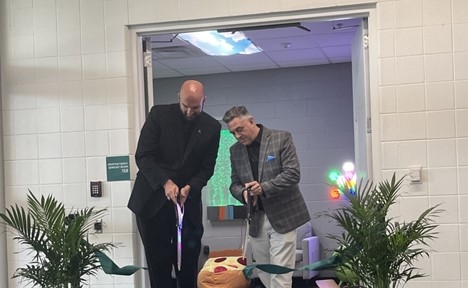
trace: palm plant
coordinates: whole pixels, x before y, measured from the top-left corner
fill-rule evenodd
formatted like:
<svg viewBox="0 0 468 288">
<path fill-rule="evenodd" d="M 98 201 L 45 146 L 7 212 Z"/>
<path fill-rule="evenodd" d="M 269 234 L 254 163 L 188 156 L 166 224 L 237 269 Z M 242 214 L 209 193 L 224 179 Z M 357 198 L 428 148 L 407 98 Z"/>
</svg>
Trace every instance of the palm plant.
<svg viewBox="0 0 468 288">
<path fill-rule="evenodd" d="M 108 251 L 114 244 L 108 243 L 92 244 L 87 241 L 87 233 L 93 226 L 95 221 L 103 216 L 107 209 L 94 210 L 94 208 L 86 208 L 67 215 L 63 205 L 51 196 L 38 198 L 30 190 L 27 196 L 27 210 L 17 205 L 12 206 L 0 215 L 7 227 L 12 228 L 15 235 L 14 239 L 25 246 L 33 256 L 31 262 L 24 267 L 18 268 L 12 278 L 19 277 L 36 287 L 60 288 L 65 287 L 78 288 L 87 283 L 87 276 L 96 276 L 97 272 L 101 267 L 96 252 Z"/>
<path fill-rule="evenodd" d="M 348 280 L 358 287 L 380 288 L 401 287 L 409 280 L 426 276 L 414 266 L 416 261 L 422 256 L 428 256 L 428 240 L 435 239 L 438 233 L 434 231 L 437 226 L 433 219 L 443 210 L 438 209 L 438 205 L 428 208 L 415 221 L 398 223 L 388 216 L 389 209 L 396 202 L 404 177 L 396 181 L 395 173 L 390 182 L 385 180 L 375 185 L 368 181 L 358 185 L 356 195 L 345 194 L 348 199 L 338 210 L 324 212 L 325 216 L 331 217 L 344 231 L 341 235 L 329 235 L 328 237 L 335 240 L 339 247 L 335 252 L 341 259 L 336 271 L 342 275 L 351 275 Z"/>
</svg>

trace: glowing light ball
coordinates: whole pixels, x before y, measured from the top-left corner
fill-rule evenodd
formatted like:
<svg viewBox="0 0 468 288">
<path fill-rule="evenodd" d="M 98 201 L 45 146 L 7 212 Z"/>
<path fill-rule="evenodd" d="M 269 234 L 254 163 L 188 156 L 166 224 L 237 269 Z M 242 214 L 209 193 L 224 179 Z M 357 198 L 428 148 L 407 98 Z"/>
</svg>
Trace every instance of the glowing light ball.
<svg viewBox="0 0 468 288">
<path fill-rule="evenodd" d="M 351 162 L 345 162 L 342 167 L 342 174 L 336 169 L 331 170 L 328 174 L 328 178 L 331 184 L 332 188 L 329 193 L 331 198 L 335 200 L 345 196 L 345 191 L 351 195 L 355 195 L 356 191 L 356 179 L 357 177 L 354 164 Z"/>
<path fill-rule="evenodd" d="M 331 192 L 330 190 L 330 195 L 332 199 L 339 199 L 341 196 L 341 194 L 339 190 L 335 188 L 332 188 Z"/>
<path fill-rule="evenodd" d="M 342 169 L 344 173 L 344 177 L 349 180 L 350 179 L 355 175 L 354 166 L 354 164 L 350 162 L 345 162 L 343 165 Z"/>
</svg>

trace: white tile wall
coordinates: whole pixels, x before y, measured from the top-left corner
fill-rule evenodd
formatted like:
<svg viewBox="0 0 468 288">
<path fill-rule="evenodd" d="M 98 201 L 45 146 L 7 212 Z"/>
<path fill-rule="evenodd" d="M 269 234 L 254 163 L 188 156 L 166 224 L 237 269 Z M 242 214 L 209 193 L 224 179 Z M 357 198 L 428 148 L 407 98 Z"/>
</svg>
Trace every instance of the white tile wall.
<svg viewBox="0 0 468 288">
<path fill-rule="evenodd" d="M 396 82 L 399 84 L 422 83 L 424 80 L 424 58 L 421 56 L 406 56 L 402 57 L 396 57 Z"/>
<path fill-rule="evenodd" d="M 54 82 L 55 84 L 58 80 L 59 76 L 58 61 L 57 57 L 47 57 L 43 58 L 36 58 L 35 61 L 35 79 L 36 83 L 49 83 Z"/>
<path fill-rule="evenodd" d="M 37 108 L 46 108 L 59 107 L 60 105 L 59 88 L 58 83 L 45 83 L 43 84 L 39 84 L 35 85 L 35 91 L 37 106 Z"/>
<path fill-rule="evenodd" d="M 427 112 L 427 136 L 432 139 L 443 138 L 450 138 L 455 137 L 455 114 L 453 110 L 451 111 L 443 111 Z"/>
<path fill-rule="evenodd" d="M 57 30 L 58 55 L 60 56 L 77 55 L 81 53 L 81 31 L 78 29 L 71 30 L 70 28 L 66 30 Z"/>
<path fill-rule="evenodd" d="M 61 108 L 61 130 L 62 132 L 66 132 L 83 131 L 84 129 L 84 115 L 83 108 L 81 107 L 77 107 L 75 108 L 71 107 Z"/>
<path fill-rule="evenodd" d="M 397 158 L 399 163 L 398 168 L 405 169 L 411 166 L 416 165 L 424 167 L 429 167 L 426 159 L 427 155 L 426 141 L 403 141 L 399 143 L 399 154 Z"/>
<path fill-rule="evenodd" d="M 96 80 L 87 80 L 83 82 L 83 91 L 84 105 L 103 105 L 107 104 L 106 79 L 98 79 Z"/>
<path fill-rule="evenodd" d="M 67 184 L 72 183 L 86 183 L 86 162 L 84 158 L 69 158 L 62 160 L 63 170 L 63 183 Z M 86 196 L 86 193 L 81 193 L 85 196 Z"/>
<path fill-rule="evenodd" d="M 457 280 L 461 279 L 460 254 L 456 253 L 434 253 L 431 258 L 432 258 L 432 280 Z M 447 264 L 450 263 L 450 265 Z"/>
<path fill-rule="evenodd" d="M 94 79 L 99 79 L 106 78 L 106 55 L 103 53 L 97 53 L 93 54 L 83 55 L 83 72 L 84 78 L 85 80 Z"/>
<path fill-rule="evenodd" d="M 455 107 L 455 97 L 454 86 L 453 82 L 433 82 L 431 83 L 427 83 L 425 91 L 426 93 L 426 106 L 429 111 L 433 110 L 437 110 L 452 109 Z"/>
<path fill-rule="evenodd" d="M 468 31 L 468 23 L 463 23 L 465 24 L 459 24 L 453 25 L 454 43 L 454 51 L 458 52 L 461 51 L 467 51 L 468 49 L 468 40 L 463 36 L 466 31 Z"/>
<path fill-rule="evenodd" d="M 468 252 L 468 224 L 461 224 L 460 226 L 459 224 L 460 230 L 460 237 L 461 251 L 466 252 Z"/>
<path fill-rule="evenodd" d="M 62 166 L 62 160 L 60 159 L 45 159 L 43 160 L 39 160 L 38 163 L 39 180 L 39 184 L 53 184 L 62 183 L 63 179 Z"/>
<path fill-rule="evenodd" d="M 409 85 L 402 85 L 398 86 L 397 90 L 398 112 L 402 113 L 409 112 L 424 111 L 426 106 L 425 99 L 425 90 L 423 84 L 413 84 Z"/>
<path fill-rule="evenodd" d="M 398 115 L 399 139 L 401 140 L 405 140 L 426 139 L 426 114 L 422 112 L 416 113 L 403 113 Z"/>
<path fill-rule="evenodd" d="M 60 112 L 59 108 L 45 108 L 43 109 L 38 109 L 37 112 L 37 129 L 38 133 L 49 133 L 60 132 Z"/>
<path fill-rule="evenodd" d="M 459 197 L 454 195 L 449 196 L 434 196 L 429 198 L 429 202 L 431 206 L 437 205 L 441 203 L 440 208 L 446 210 L 440 216 L 437 220 L 437 223 L 443 223 L 448 224 L 455 223 L 459 223 L 459 214 L 460 212 L 458 204 L 459 204 Z"/>
<path fill-rule="evenodd" d="M 82 183 L 77 183 L 75 184 L 63 184 L 63 203 L 66 208 L 71 210 L 82 209 L 88 207 L 86 199 L 87 191 L 88 186 Z"/>
<path fill-rule="evenodd" d="M 424 0 L 403 0 L 401 1 L 394 1 L 395 9 L 395 27 L 399 28 L 406 27 L 411 27 L 422 26 L 423 19 L 422 2 Z"/>
<path fill-rule="evenodd" d="M 396 114 L 384 114 L 386 115 L 381 115 L 380 122 L 381 125 L 380 130 L 381 136 L 383 141 L 394 141 L 398 140 L 398 119 Z"/>
<path fill-rule="evenodd" d="M 122 77 L 126 77 L 130 76 L 130 68 L 128 62 L 127 64 L 127 59 L 129 59 L 129 57 L 128 52 L 110 52 L 108 53 L 107 54 L 107 73 L 108 77 L 113 78 Z"/>
<path fill-rule="evenodd" d="M 379 49 L 379 56 L 382 57 L 393 57 L 395 54 L 395 32 L 392 30 L 383 30 L 379 31 L 380 44 Z"/>
<path fill-rule="evenodd" d="M 86 155 L 85 150 L 85 136 L 84 132 L 72 132 L 70 133 L 62 133 L 62 143 L 63 157 L 67 158 L 68 157 L 83 157 Z"/>
<path fill-rule="evenodd" d="M 416 219 L 422 212 L 429 208 L 429 204 L 428 197 L 406 197 L 401 199 L 400 204 L 400 209 L 401 221 L 411 221 L 412 219 Z"/>
<path fill-rule="evenodd" d="M 453 58 L 451 54 L 434 54 L 425 56 L 425 78 L 427 82 L 446 81 L 453 80 L 453 69 L 452 58 Z"/>
<path fill-rule="evenodd" d="M 128 18 L 128 1 L 124 0 L 104 0 L 105 10 L 105 26 L 116 26 L 121 28 L 129 23 Z"/>
<path fill-rule="evenodd" d="M 468 253 L 461 253 L 461 277 L 463 280 L 467 280 L 468 278 Z M 463 281 L 464 285 L 466 285 L 468 282 L 468 281 Z"/>
<path fill-rule="evenodd" d="M 94 106 L 84 106 L 85 128 L 87 130 L 104 130 L 108 129 L 109 125 L 108 124 L 108 112 L 107 105 L 98 105 Z"/>
<path fill-rule="evenodd" d="M 61 134 L 59 133 L 52 133 L 50 134 L 39 134 L 38 137 L 38 156 L 40 159 L 55 158 L 61 158 L 62 156 L 62 147 Z M 30 149 L 32 149 L 31 146 Z"/>
<path fill-rule="evenodd" d="M 460 244 L 459 229 L 458 225 L 452 224 L 442 224 L 437 227 L 435 231 L 439 234 L 437 239 L 432 242 L 431 248 L 438 253 L 451 252 L 456 252 L 460 251 Z"/>
<path fill-rule="evenodd" d="M 466 109 L 462 109 L 464 110 L 457 110 L 456 113 L 456 126 L 457 132 L 456 130 L 456 135 L 460 137 L 467 137 L 468 135 L 468 127 L 464 124 L 467 123 L 468 123 L 468 110 Z"/>
<path fill-rule="evenodd" d="M 130 131 L 128 130 L 113 130 L 109 132 L 110 142 L 110 155 L 123 155 L 127 154 L 127 151 L 134 151 L 134 149 L 130 149 L 129 140 L 130 136 L 128 132 Z"/>
<path fill-rule="evenodd" d="M 62 81 L 72 81 L 81 80 L 82 78 L 82 64 L 81 57 L 79 56 L 61 56 L 63 57 L 59 57 L 59 79 Z"/>
<path fill-rule="evenodd" d="M 451 8 L 451 0 L 422 0 L 423 7 L 422 5 L 423 15 L 423 21 L 424 25 L 430 25 L 447 24 L 451 23 L 452 16 L 451 13 L 452 9 Z"/>
<path fill-rule="evenodd" d="M 14 113 L 14 125 L 15 133 L 18 134 L 30 134 L 37 133 L 37 111 L 35 110 L 25 109 L 27 110 L 16 110 Z"/>
<path fill-rule="evenodd" d="M 38 139 L 37 135 L 33 134 L 31 135 L 17 135 L 15 138 L 16 148 L 15 146 L 16 155 L 16 159 L 37 159 L 38 157 Z"/>
<path fill-rule="evenodd" d="M 85 132 L 85 139 L 86 155 L 89 156 L 105 156 L 109 155 L 109 131 L 89 131 Z"/>
<path fill-rule="evenodd" d="M 455 84 L 455 107 L 458 108 L 468 108 L 468 81 L 456 81 Z"/>
<path fill-rule="evenodd" d="M 393 58 L 383 58 L 379 59 L 379 84 L 382 85 L 388 85 L 395 84 L 396 80 L 396 75 L 395 77 L 396 70 L 395 59 Z"/>
<path fill-rule="evenodd" d="M 426 54 L 443 53 L 452 53 L 452 29 L 450 25 L 439 25 L 437 26 L 428 26 L 424 27 L 423 33 L 424 37 L 424 51 Z"/>
<path fill-rule="evenodd" d="M 27 187 L 44 194 L 52 194 L 69 205 L 112 207 L 102 239 L 122 240 L 129 247 L 114 252 L 122 265 L 131 262 L 132 235 L 131 215 L 126 207 L 130 182 L 105 183 L 107 196 L 99 199 L 89 197 L 88 180 L 106 180 L 105 156 L 131 154 L 134 150 L 133 131 L 132 81 L 129 32 L 124 25 L 284 11 L 337 6 L 372 2 L 364 0 L 336 0 L 260 1 L 246 5 L 242 2 L 205 0 L 196 5 L 188 1 L 114 0 L 70 0 L 64 1 L 42 0 L 0 0 L 1 89 L 2 95 L 6 197 L 7 203 L 24 202 Z M 376 173 L 386 175 L 394 170 L 402 172 L 414 164 L 423 165 L 423 184 L 411 185 L 408 197 L 402 198 L 398 209 L 402 219 L 413 219 L 421 209 L 441 202 L 448 211 L 440 220 L 441 237 L 434 245 L 436 249 L 428 260 L 422 263 L 423 271 L 432 276 L 411 283 L 407 287 L 468 287 L 467 212 L 462 208 L 467 205 L 468 167 L 468 39 L 468 0 L 382 0 L 377 2 L 376 25 L 376 45 L 371 63 L 377 66 L 375 105 L 380 122 L 380 155 L 376 155 L 383 170 Z M 99 287 L 132 287 L 133 278 L 118 278 L 101 275 L 92 281 Z M 252 103 L 252 108 L 274 127 L 286 124 L 266 114 L 263 106 Z M 235 104 L 237 90 L 222 92 L 227 98 L 209 99 L 218 105 Z M 316 147 L 324 144 L 312 137 L 299 139 L 300 146 L 309 145 Z M 305 159 L 317 158 L 320 162 L 333 156 L 301 151 Z M 28 259 L 20 255 L 9 262 L 10 272 Z M 93 108 L 106 107 L 107 118 L 96 117 Z M 334 134 L 329 134 L 336 147 L 347 141 Z M 303 95 L 301 87 L 294 86 L 294 98 Z M 222 112 L 212 106 L 212 113 L 222 117 Z M 309 113 L 316 113 L 312 105 L 308 105 Z M 317 121 L 316 129 L 327 127 Z M 11 287 L 25 287 L 12 281 Z M 289 123 L 300 123 L 296 118 Z M 305 128 L 297 124 L 298 131 Z M 9 240 L 9 252 L 13 248 Z"/>
<path fill-rule="evenodd" d="M 464 166 L 468 165 L 468 138 L 460 138 L 462 139 L 457 139 L 456 146 L 457 146 L 458 160 L 458 164 Z"/>
<path fill-rule="evenodd" d="M 396 56 L 422 55 L 423 49 L 423 31 L 421 27 L 414 27 L 408 28 L 397 29 L 395 35 L 395 40 Z"/>
<path fill-rule="evenodd" d="M 14 170 L 11 176 L 14 177 L 14 185 L 35 185 L 39 184 L 39 168 L 37 160 L 25 160 L 23 161 L 17 161 L 14 166 Z"/>
<path fill-rule="evenodd" d="M 397 112 L 397 105 L 396 88 L 393 86 L 384 86 L 380 88 L 380 96 L 379 100 L 381 113 L 392 113 Z"/>
<path fill-rule="evenodd" d="M 60 82 L 59 86 L 60 104 L 60 105 L 64 107 L 67 106 L 74 106 L 81 105 L 83 102 L 83 85 L 81 81 L 69 81 L 65 82 Z"/>
<path fill-rule="evenodd" d="M 431 179 L 428 186 L 430 195 L 456 195 L 457 187 L 457 174 L 455 168 L 436 168 L 432 169 L 428 169 L 428 179 Z"/>
<path fill-rule="evenodd" d="M 48 31 L 46 32 L 35 32 L 34 35 L 34 40 L 35 56 L 36 58 L 57 56 L 58 55 L 57 50 L 57 35 L 56 31 Z"/>
<path fill-rule="evenodd" d="M 123 26 L 111 26 L 113 27 L 108 27 L 106 30 L 106 51 L 109 52 L 126 51 L 128 50 L 127 46 L 128 40 L 127 42 L 128 36 L 128 30 Z M 121 58 L 117 60 L 121 61 Z"/>
<path fill-rule="evenodd" d="M 108 103 L 128 103 L 129 99 L 129 95 L 131 94 L 129 90 L 130 88 L 129 78 L 111 78 L 113 79 L 108 79 L 106 80 L 107 90 L 107 95 Z"/>
<path fill-rule="evenodd" d="M 468 52 L 458 52 L 454 53 L 454 62 L 453 60 L 454 66 L 454 70 L 455 80 L 464 80 L 468 79 Z"/>
<path fill-rule="evenodd" d="M 6 51 L 3 52 L 6 54 L 8 59 L 34 58 L 34 39 L 33 35 L 20 35 L 18 36 L 13 36 L 9 42 Z"/>
<path fill-rule="evenodd" d="M 14 109 L 32 109 L 36 108 L 36 99 L 34 91 L 34 85 L 13 85 L 11 86 L 7 86 L 7 93 L 6 97 L 10 98 L 10 104 L 12 101 Z"/>
<path fill-rule="evenodd" d="M 130 128 L 133 122 L 132 121 L 133 118 L 131 117 L 132 113 L 131 113 L 133 106 L 124 104 L 110 104 L 109 106 L 108 104 L 109 121 L 109 125 L 110 129 L 126 129 Z"/>
<path fill-rule="evenodd" d="M 24 84 L 33 83 L 35 78 L 34 69 L 34 59 L 23 59 L 19 60 L 15 60 L 7 61 L 7 67 L 3 75 L 5 75 L 5 84 Z"/>
<path fill-rule="evenodd" d="M 399 146 L 397 142 L 385 142 L 381 144 L 381 162 L 382 168 L 386 170 L 391 169 L 395 169 L 399 167 Z"/>
</svg>

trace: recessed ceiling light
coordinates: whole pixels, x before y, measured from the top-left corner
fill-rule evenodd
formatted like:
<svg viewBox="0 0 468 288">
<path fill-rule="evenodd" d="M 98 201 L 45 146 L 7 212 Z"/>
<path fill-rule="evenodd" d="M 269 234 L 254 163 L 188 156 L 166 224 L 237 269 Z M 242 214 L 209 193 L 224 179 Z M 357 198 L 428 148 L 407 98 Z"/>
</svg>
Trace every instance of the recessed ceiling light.
<svg viewBox="0 0 468 288">
<path fill-rule="evenodd" d="M 243 32 L 237 31 L 233 33 L 229 32 L 223 33 L 219 33 L 216 31 L 200 31 L 202 32 L 182 33 L 178 34 L 179 38 L 184 40 L 197 47 L 207 54 L 213 56 L 225 56 L 237 54 L 254 54 L 262 51 L 262 49 L 254 44 L 245 36 Z"/>
</svg>

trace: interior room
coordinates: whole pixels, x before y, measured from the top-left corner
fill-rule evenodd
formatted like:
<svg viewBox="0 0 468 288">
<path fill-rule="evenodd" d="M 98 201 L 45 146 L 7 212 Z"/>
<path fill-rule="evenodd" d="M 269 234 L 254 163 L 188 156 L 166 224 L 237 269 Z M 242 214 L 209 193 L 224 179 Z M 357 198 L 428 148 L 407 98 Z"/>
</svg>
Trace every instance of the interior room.
<svg viewBox="0 0 468 288">
<path fill-rule="evenodd" d="M 410 280 L 405 287 L 468 288 L 468 214 L 464 208 L 468 202 L 468 110 L 468 2 L 464 0 L 299 0 L 219 1 L 88 0 L 1 0 L 0 5 L 0 82 L 2 129 L 0 161 L 0 214 L 13 207 L 27 207 L 29 192 L 36 196 L 52 196 L 63 205 L 67 217 L 79 209 L 104 209 L 106 213 L 91 223 L 86 234 L 90 244 L 113 243 L 117 246 L 106 254 L 119 266 L 145 264 L 134 215 L 127 206 L 137 172 L 134 157 L 140 130 L 145 118 L 145 105 L 175 102 L 180 81 L 196 77 L 206 84 L 206 111 L 219 120 L 231 105 L 245 104 L 257 121 L 270 128 L 291 130 L 301 163 L 301 188 L 310 213 L 336 208 L 341 200 L 332 200 L 325 178 L 330 169 L 340 169 L 345 161 L 354 161 L 357 171 L 363 171 L 375 182 L 410 174 L 389 214 L 400 223 L 414 219 L 435 204 L 445 211 L 435 220 L 437 237 L 429 242 L 429 252 L 415 264 L 427 276 Z M 222 220 L 235 216 L 231 209 L 211 210 L 219 204 L 235 204 L 223 188 L 225 177 L 221 174 L 205 188 L 203 209 L 205 230 L 203 244 L 211 250 L 240 247 L 245 232 L 242 220 Z M 247 29 L 243 32 L 264 51 L 244 57 L 204 56 L 174 35 L 182 33 L 220 29 L 259 28 L 267 29 Z M 32 263 L 32 250 L 28 250 L 2 222 L 0 228 L 0 282 L 0 287 L 30 287 L 26 280 L 14 276 L 18 269 Z M 84 275 L 84 287 L 111 288 L 146 288 L 146 272 L 140 269 L 131 276 L 107 274 L 97 268 L 95 276 Z M 339 227 L 313 215 L 311 225 L 319 240 L 320 258 L 336 247 L 326 235 L 339 233 Z M 368 33 L 360 37 L 360 53 L 353 53 L 359 22 L 367 18 Z M 151 60 L 142 53 L 143 38 L 148 38 L 155 50 L 150 49 Z M 149 74 L 150 82 L 143 84 Z"/>
<path fill-rule="evenodd" d="M 301 188 L 311 214 L 336 206 L 329 194 L 330 186 L 326 183 L 328 172 L 334 169 L 341 169 L 343 163 L 354 160 L 353 91 L 351 60 L 352 44 L 356 31 L 360 31 L 362 18 L 294 23 L 278 27 L 250 28 L 243 31 L 247 37 L 264 51 L 250 55 L 209 56 L 171 34 L 151 36 L 153 55 L 153 89 L 155 105 L 173 103 L 176 98 L 175 92 L 183 81 L 191 78 L 199 80 L 206 85 L 206 96 L 205 111 L 220 120 L 226 110 L 235 105 L 245 105 L 258 121 L 268 127 L 290 131 L 293 135 L 301 165 Z M 216 175 L 204 190 L 204 201 L 205 225 L 204 244 L 213 249 L 239 248 L 242 243 L 241 231 L 245 223 L 240 219 L 229 221 L 207 221 L 207 206 L 241 205 L 237 203 L 229 203 L 229 191 L 230 171 L 228 166 L 224 175 Z M 334 245 L 325 236 L 329 233 L 338 233 L 338 229 L 330 225 L 323 219 L 312 219 L 314 231 L 319 236 L 323 254 Z M 226 132 L 226 144 L 221 147 L 219 153 L 225 153 L 224 161 L 229 161 L 229 147 L 233 142 L 233 136 Z M 218 157 L 218 165 L 227 165 L 221 162 Z M 217 200 L 220 196 L 226 200 Z"/>
</svg>

